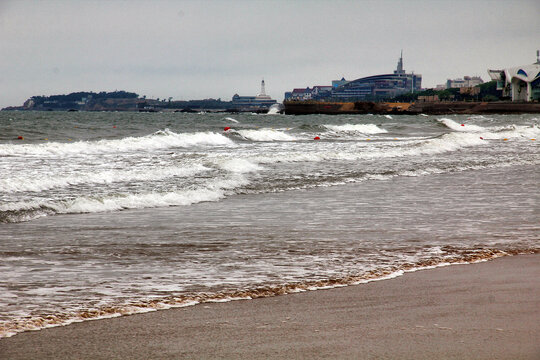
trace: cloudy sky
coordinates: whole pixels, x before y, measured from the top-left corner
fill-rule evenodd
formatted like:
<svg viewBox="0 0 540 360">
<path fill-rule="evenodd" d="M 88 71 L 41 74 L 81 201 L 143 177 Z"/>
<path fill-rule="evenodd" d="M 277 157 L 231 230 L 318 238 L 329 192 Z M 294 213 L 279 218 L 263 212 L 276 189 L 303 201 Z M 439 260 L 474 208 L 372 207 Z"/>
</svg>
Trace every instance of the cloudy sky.
<svg viewBox="0 0 540 360">
<path fill-rule="evenodd" d="M 402 48 L 405 70 L 423 74 L 423 87 L 432 87 L 450 78 L 478 75 L 487 80 L 486 69 L 534 63 L 540 44 L 540 0 L 483 0 L 335 1 L 298 0 L 276 1 L 164 1 L 20 0 L 0 0 L 0 107 L 20 105 L 32 95 L 50 95 L 81 91 L 132 91 L 148 97 L 181 99 L 220 98 L 229 101 L 233 94 L 254 95 L 259 91 L 260 79 L 265 78 L 267 93 L 281 102 L 284 92 L 295 87 L 331 84 L 331 80 L 343 77 L 351 79 L 394 71 Z"/>
</svg>

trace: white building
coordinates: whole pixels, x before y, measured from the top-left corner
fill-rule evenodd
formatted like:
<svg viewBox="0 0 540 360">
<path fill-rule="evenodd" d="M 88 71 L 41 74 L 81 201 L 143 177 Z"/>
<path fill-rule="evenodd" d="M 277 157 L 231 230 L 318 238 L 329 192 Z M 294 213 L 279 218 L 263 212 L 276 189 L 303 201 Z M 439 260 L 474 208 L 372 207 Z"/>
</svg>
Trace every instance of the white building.
<svg viewBox="0 0 540 360">
<path fill-rule="evenodd" d="M 526 65 L 500 70 L 488 70 L 488 73 L 492 80 L 497 80 L 497 89 L 503 90 L 503 96 L 511 96 L 512 101 L 531 101 L 540 99 L 540 51 L 537 51 L 537 59 L 536 63 L 530 65 Z"/>
<path fill-rule="evenodd" d="M 462 80 L 461 78 L 450 80 L 452 79 L 448 79 L 447 82 L 446 87 L 447 89 L 452 88 L 473 87 L 479 85 L 483 83 L 483 81 L 480 77 L 476 76 L 470 77 L 472 76 L 464 76 Z"/>
</svg>

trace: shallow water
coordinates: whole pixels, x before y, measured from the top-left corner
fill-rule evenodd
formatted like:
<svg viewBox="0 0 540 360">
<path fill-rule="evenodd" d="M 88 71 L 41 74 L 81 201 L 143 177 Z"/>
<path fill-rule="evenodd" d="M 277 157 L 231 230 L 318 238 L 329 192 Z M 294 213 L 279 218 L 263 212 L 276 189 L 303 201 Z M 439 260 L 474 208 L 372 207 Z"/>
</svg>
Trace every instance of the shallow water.
<svg viewBox="0 0 540 360">
<path fill-rule="evenodd" d="M 0 337 L 24 330 L 81 320 L 217 299 L 257 296 L 352 283 L 413 268 L 455 261 L 470 261 L 508 253 L 538 251 L 538 151 L 539 119 L 533 115 L 498 116 L 299 116 L 234 114 L 0 112 Z"/>
</svg>

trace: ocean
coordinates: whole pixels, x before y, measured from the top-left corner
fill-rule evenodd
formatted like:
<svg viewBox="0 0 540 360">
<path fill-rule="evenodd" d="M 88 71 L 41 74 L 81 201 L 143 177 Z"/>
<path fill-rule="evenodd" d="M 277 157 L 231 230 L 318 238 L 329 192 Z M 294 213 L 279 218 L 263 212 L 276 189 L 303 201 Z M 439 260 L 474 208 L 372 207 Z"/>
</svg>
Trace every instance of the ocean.
<svg viewBox="0 0 540 360">
<path fill-rule="evenodd" d="M 245 299 L 356 284 L 398 276 L 407 271 L 540 251 L 539 180 L 539 115 L 439 116 L 375 115 L 303 116 L 207 113 L 20 112 L 0 112 L 0 337 L 75 322 L 216 301 Z"/>
</svg>

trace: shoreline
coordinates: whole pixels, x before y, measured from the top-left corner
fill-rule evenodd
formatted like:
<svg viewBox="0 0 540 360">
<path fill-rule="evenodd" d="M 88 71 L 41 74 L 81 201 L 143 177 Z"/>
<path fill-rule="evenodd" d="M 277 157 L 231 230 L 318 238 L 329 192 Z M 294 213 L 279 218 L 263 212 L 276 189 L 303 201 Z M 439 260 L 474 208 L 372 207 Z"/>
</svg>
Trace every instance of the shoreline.
<svg viewBox="0 0 540 360">
<path fill-rule="evenodd" d="M 78 323 L 70 325 L 20 333 L 12 337 L 0 339 L 0 357 L 13 359 L 33 357 L 46 358 L 217 358 L 417 358 L 533 359 L 540 354 L 540 346 L 535 341 L 540 335 L 540 289 L 538 277 L 540 273 L 540 253 L 528 255 L 507 256 L 460 266 L 440 266 L 426 270 L 409 272 L 387 280 L 315 291 L 308 291 L 244 301 L 208 302 L 192 306 Z"/>
<path fill-rule="evenodd" d="M 511 252 L 499 250 L 484 249 L 461 257 L 451 257 L 444 259 L 429 259 L 414 263 L 406 263 L 394 268 L 373 270 L 360 275 L 309 281 L 263 286 L 241 290 L 235 290 L 212 293 L 190 294 L 165 297 L 158 299 L 140 300 L 132 304 L 116 305 L 109 305 L 96 309 L 70 314 L 53 314 L 42 317 L 28 319 L 27 321 L 20 321 L 17 328 L 4 327 L 0 326 L 0 330 L 9 332 L 0 335 L 0 340 L 30 331 L 38 331 L 51 328 L 68 326 L 77 323 L 89 321 L 104 320 L 119 317 L 143 314 L 151 312 L 182 308 L 211 303 L 236 301 L 241 300 L 252 300 L 293 294 L 310 291 L 327 290 L 351 286 L 361 285 L 379 281 L 391 280 L 409 273 L 456 265 L 467 265 L 491 261 L 502 257 L 532 254 L 537 254 L 538 250 L 530 249 L 515 250 Z"/>
</svg>

